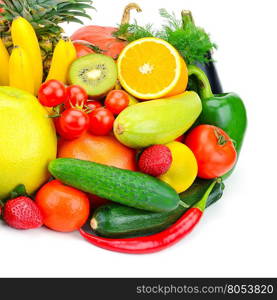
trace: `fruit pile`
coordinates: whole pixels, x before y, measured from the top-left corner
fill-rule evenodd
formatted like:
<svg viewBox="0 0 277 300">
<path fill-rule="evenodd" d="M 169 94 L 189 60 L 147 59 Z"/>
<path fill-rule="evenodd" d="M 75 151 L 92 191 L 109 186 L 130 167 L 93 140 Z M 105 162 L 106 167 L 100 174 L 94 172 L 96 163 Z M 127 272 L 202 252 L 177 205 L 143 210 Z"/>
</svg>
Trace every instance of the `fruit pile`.
<svg viewBox="0 0 277 300">
<path fill-rule="evenodd" d="M 237 161 L 247 124 L 246 110 L 241 99 L 235 93 L 213 94 L 207 74 L 207 59 L 213 46 L 205 32 L 194 25 L 190 12 L 182 12 L 182 22 L 173 22 L 167 14 L 163 13 L 176 28 L 166 27 L 166 33 L 154 33 L 135 24 L 129 24 L 129 14 L 132 9 L 141 10 L 135 3 L 126 7 L 120 28 L 93 26 L 82 27 L 69 39 L 61 36 L 60 22 L 78 21 L 78 16 L 88 17 L 84 9 L 91 8 L 91 1 L 23 1 L 19 3 L 3 0 L 0 9 L 0 160 L 2 169 L 0 177 L 0 203 L 1 215 L 6 224 L 17 229 L 29 229 L 44 226 L 56 231 L 67 232 L 78 230 L 83 237 L 93 244 L 109 250 L 130 253 L 147 253 L 159 251 L 173 244 L 190 232 L 199 221 L 205 208 L 221 198 L 224 187 L 223 181 L 230 175 Z M 186 36 L 182 43 L 187 43 L 186 52 L 182 51 L 181 37 Z M 24 5 L 29 8 L 27 17 Z"/>
</svg>

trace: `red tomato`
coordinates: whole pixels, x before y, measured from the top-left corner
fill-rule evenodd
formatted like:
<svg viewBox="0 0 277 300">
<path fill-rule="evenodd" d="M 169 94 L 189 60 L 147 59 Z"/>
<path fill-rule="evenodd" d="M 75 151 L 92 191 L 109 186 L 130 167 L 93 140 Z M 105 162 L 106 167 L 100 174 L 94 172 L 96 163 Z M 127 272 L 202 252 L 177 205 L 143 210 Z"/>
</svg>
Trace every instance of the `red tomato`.
<svg viewBox="0 0 277 300">
<path fill-rule="evenodd" d="M 66 88 L 66 96 L 65 107 L 68 108 L 74 107 L 81 108 L 86 104 L 88 97 L 87 93 L 81 86 L 77 85 L 71 85 Z"/>
<path fill-rule="evenodd" d="M 89 114 L 90 122 L 89 129 L 92 134 L 97 135 L 106 135 L 112 130 L 114 121 L 114 117 L 112 113 L 107 109 L 103 107 L 101 107 L 96 109 Z"/>
<path fill-rule="evenodd" d="M 53 107 L 65 102 L 66 98 L 66 89 L 64 85 L 64 84 L 59 81 L 55 80 L 49 80 L 41 85 L 39 90 L 38 93 L 38 98 L 41 104 L 48 107 Z"/>
<path fill-rule="evenodd" d="M 223 175 L 232 169 L 236 161 L 237 155 L 235 148 L 229 136 L 221 129 L 215 126 L 209 125 L 199 125 L 190 131 L 185 140 L 185 144 L 191 149 L 195 156 L 197 160 L 198 164 L 198 177 L 202 178 L 207 179 L 215 178 Z"/>
<path fill-rule="evenodd" d="M 88 47 L 84 45 L 76 43 L 74 43 L 74 46 L 76 50 L 77 56 L 77 57 L 81 57 L 89 54 L 94 53 L 94 51 Z"/>
<path fill-rule="evenodd" d="M 106 108 L 110 110 L 114 115 L 117 115 L 129 105 L 129 96 L 125 91 L 119 90 L 113 90 L 109 92 L 106 98 L 105 103 Z"/>
<path fill-rule="evenodd" d="M 183 143 L 185 138 L 185 135 L 182 135 L 177 138 L 174 140 L 182 143 Z"/>
<path fill-rule="evenodd" d="M 102 107 L 102 104 L 99 102 L 95 100 L 90 100 L 86 103 L 86 107 L 91 111 L 95 110 L 97 108 Z"/>
<path fill-rule="evenodd" d="M 53 230 L 64 232 L 70 232 L 76 230 L 83 226 L 89 216 L 90 209 L 90 205 L 88 197 L 86 194 L 74 188 L 64 185 L 56 179 L 52 181 L 47 183 L 37 192 L 35 200 L 41 211 L 43 216 L 43 221 L 45 225 Z"/>
<path fill-rule="evenodd" d="M 63 112 L 59 118 L 58 123 L 59 121 L 58 126 L 56 126 L 58 132 L 63 138 L 68 139 L 74 139 L 79 137 L 86 131 L 87 131 L 89 124 L 89 118 L 87 114 L 83 111 L 79 109 L 75 108 L 69 108 Z"/>
</svg>

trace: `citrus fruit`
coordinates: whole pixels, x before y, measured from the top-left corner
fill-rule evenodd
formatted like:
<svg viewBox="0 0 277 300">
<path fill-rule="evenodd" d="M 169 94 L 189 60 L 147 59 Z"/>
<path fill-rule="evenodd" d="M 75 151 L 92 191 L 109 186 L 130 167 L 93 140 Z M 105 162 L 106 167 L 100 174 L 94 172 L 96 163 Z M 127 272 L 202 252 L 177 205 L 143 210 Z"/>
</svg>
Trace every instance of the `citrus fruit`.
<svg viewBox="0 0 277 300">
<path fill-rule="evenodd" d="M 188 80 L 188 73 L 185 61 L 183 59 L 175 48 L 167 42 L 161 39 L 155 38 L 142 38 L 131 43 L 126 46 L 119 56 L 118 61 L 118 68 L 120 84 L 124 87 L 125 90 L 135 97 L 142 99 L 154 99 L 169 96 L 171 96 L 182 93 L 186 88 Z"/>
<path fill-rule="evenodd" d="M 34 96 L 24 91 L 10 87 L 0 87 L 0 164 L 1 168 L 0 179 L 0 199 L 6 197 L 18 184 L 24 184 L 28 193 L 32 193 L 37 189 L 49 178 L 49 174 L 47 170 L 48 163 L 52 160 L 56 158 L 57 144 L 55 128 L 52 121 L 48 116 L 47 112 Z"/>
<path fill-rule="evenodd" d="M 79 229 L 86 221 L 89 215 L 90 207 L 89 200 L 86 194 L 74 188 L 64 185 L 56 179 L 44 185 L 38 192 L 36 196 L 36 202 L 41 211 L 43 218 L 43 223 L 50 229 L 62 232 L 70 232 Z"/>
<path fill-rule="evenodd" d="M 84 133 L 81 137 L 71 141 L 62 139 L 59 141 L 58 152 L 58 157 L 67 158 L 73 158 L 91 161 L 124 169 L 127 169 L 135 171 L 136 169 L 136 151 L 125 146 L 118 142 L 116 138 L 112 135 L 106 136 L 96 136 L 89 133 Z"/>
<path fill-rule="evenodd" d="M 191 186 L 197 176 L 198 168 L 197 162 L 195 157 L 192 151 L 185 145 L 179 142 L 175 141 L 165 145 L 170 149 L 172 156 L 172 163 L 168 171 L 164 174 L 158 178 L 167 183 L 179 193 L 183 192 Z"/>
</svg>

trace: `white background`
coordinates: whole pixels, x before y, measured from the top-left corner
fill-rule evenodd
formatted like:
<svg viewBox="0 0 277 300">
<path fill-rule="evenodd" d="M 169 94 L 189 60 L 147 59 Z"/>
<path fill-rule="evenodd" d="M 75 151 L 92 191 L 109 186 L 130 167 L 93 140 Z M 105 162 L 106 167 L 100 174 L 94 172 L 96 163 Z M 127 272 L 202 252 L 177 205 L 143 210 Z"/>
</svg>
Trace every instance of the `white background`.
<svg viewBox="0 0 277 300">
<path fill-rule="evenodd" d="M 239 93 L 244 100 L 248 111 L 249 125 L 245 142 L 237 168 L 232 177 L 227 181 L 224 196 L 219 202 L 207 210 L 201 222 L 191 234 L 176 245 L 165 251 L 150 255 L 124 255 L 103 250 L 88 243 L 79 236 L 78 232 L 66 234 L 51 231 L 44 228 L 38 230 L 20 231 L 9 228 L 0 222 L 0 245 L 1 253 L 0 276 L 54 276 L 125 277 L 151 276 L 156 277 L 251 276 L 277 276 L 277 244 L 276 240 L 277 222 L 276 170 L 277 166 L 276 135 L 277 107 L 276 87 L 277 83 L 276 44 L 277 37 L 276 0 L 231 0 L 183 0 L 137 0 L 144 12 L 136 17 L 140 24 L 151 22 L 159 26 L 158 9 L 163 7 L 178 14 L 183 8 L 192 10 L 196 23 L 211 33 L 212 39 L 220 46 L 215 54 L 219 74 L 226 92 L 233 91 Z M 93 24 L 104 25 L 116 25 L 120 21 L 123 8 L 130 1 L 126 0 L 94 0 L 98 12 L 92 11 Z M 68 25 L 64 27 L 68 33 L 72 33 L 79 25 Z"/>
</svg>

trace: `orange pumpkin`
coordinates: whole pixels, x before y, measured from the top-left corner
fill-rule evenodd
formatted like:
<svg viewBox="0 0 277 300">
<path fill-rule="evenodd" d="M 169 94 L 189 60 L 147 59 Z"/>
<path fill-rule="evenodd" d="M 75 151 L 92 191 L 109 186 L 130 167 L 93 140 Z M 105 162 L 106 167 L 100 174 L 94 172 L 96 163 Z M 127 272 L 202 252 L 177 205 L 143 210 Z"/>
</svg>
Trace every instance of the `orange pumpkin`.
<svg viewBox="0 0 277 300">
<path fill-rule="evenodd" d="M 81 57 L 89 54 L 94 53 L 94 51 L 88 47 L 82 44 L 80 44 L 76 42 L 75 44 L 74 42 L 74 46 L 76 50 L 77 56 L 77 57 Z"/>
<path fill-rule="evenodd" d="M 100 48 L 103 52 L 103 54 L 110 56 L 115 59 L 116 59 L 127 43 L 118 39 L 112 36 L 112 33 L 116 31 L 116 28 L 112 27 L 93 26 L 91 25 L 89 26 L 85 26 L 77 30 L 71 37 L 72 40 L 83 40 L 88 42 Z"/>
<path fill-rule="evenodd" d="M 80 40 L 88 42 L 95 46 L 99 47 L 103 52 L 103 54 L 110 56 L 116 60 L 123 49 L 126 45 L 126 42 L 113 36 L 113 33 L 118 29 L 114 27 L 107 27 L 92 25 L 89 26 L 85 26 L 79 29 L 71 36 L 71 40 L 76 41 L 80 41 Z M 127 5 L 124 11 L 122 19 L 121 24 L 129 23 L 130 19 L 130 11 L 134 8 L 137 12 L 141 12 L 141 8 L 135 3 L 130 3 L 132 4 Z"/>
</svg>

